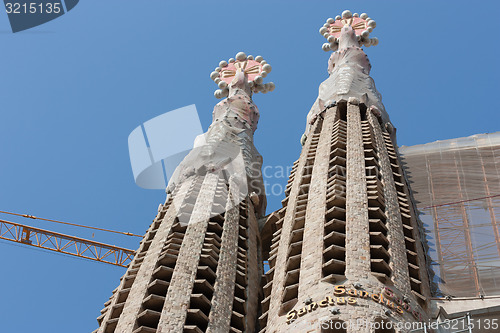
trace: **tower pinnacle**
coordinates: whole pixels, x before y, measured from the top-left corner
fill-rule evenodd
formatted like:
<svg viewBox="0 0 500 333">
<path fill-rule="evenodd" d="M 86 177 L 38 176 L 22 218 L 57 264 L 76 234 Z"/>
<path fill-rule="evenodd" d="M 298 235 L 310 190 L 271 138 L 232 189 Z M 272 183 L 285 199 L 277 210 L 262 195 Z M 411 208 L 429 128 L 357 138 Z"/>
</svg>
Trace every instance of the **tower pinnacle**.
<svg viewBox="0 0 500 333">
<path fill-rule="evenodd" d="M 216 98 L 223 98 L 230 95 L 231 87 L 235 88 L 246 89 L 249 96 L 254 92 L 261 92 L 266 93 L 274 90 L 275 86 L 273 82 L 263 84 L 263 79 L 271 72 L 272 68 L 260 55 L 254 58 L 251 54 L 247 56 L 244 52 L 238 52 L 235 58 L 231 58 L 227 61 L 221 61 L 218 67 L 212 72 L 210 76 L 219 87 L 220 89 L 216 90 L 214 94 Z"/>
<path fill-rule="evenodd" d="M 359 15 L 346 10 L 339 16 L 334 19 L 330 17 L 319 31 L 330 42 L 323 45 L 323 51 L 334 51 L 331 55 L 328 62 L 328 72 L 330 76 L 320 85 L 318 97 L 308 114 L 305 132 L 301 139 L 301 144 L 305 142 L 312 126 L 321 113 L 328 107 L 336 103 L 353 99 L 364 105 L 374 113 L 379 120 L 386 128 L 393 138 L 394 127 L 390 122 L 389 117 L 382 102 L 382 97 L 375 87 L 375 82 L 370 76 L 371 65 L 367 56 L 361 47 L 363 45 L 367 47 L 378 44 L 378 39 L 369 37 L 376 25 L 375 21 L 368 17 L 366 13 Z"/>
<path fill-rule="evenodd" d="M 342 32 L 343 28 L 351 27 L 357 41 L 356 46 L 364 45 L 366 47 L 378 45 L 378 38 L 374 37 L 370 39 L 370 34 L 376 26 L 376 22 L 365 13 L 360 15 L 357 13 L 352 14 L 349 10 L 345 10 L 342 14 L 342 16 L 337 15 L 334 19 L 330 17 L 319 31 L 328 41 L 328 43 L 323 44 L 323 51 L 336 51 L 339 47 L 340 39 L 344 39 L 343 43 L 347 42 L 345 37 L 341 38 L 344 34 Z M 345 29 L 344 33 L 351 29 Z M 341 47 L 346 45 L 340 45 Z"/>
</svg>

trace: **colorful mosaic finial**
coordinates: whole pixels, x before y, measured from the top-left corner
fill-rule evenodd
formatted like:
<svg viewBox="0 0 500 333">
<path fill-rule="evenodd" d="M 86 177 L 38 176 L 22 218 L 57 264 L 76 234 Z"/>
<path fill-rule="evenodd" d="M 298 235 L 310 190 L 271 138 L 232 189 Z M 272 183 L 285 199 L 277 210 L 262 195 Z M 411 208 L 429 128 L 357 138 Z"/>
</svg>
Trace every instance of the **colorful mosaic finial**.
<svg viewBox="0 0 500 333">
<path fill-rule="evenodd" d="M 342 28 L 346 25 L 351 26 L 357 36 L 359 44 L 368 47 L 373 45 L 374 46 L 378 44 L 378 39 L 375 37 L 370 39 L 369 35 L 376 26 L 376 22 L 365 13 L 360 15 L 357 13 L 352 14 L 349 10 L 345 10 L 342 14 L 335 17 L 335 19 L 329 18 L 319 31 L 328 41 L 328 43 L 324 43 L 322 47 L 324 51 L 336 51 L 338 48 L 339 39 Z"/>
<path fill-rule="evenodd" d="M 272 68 L 260 55 L 254 58 L 251 54 L 247 56 L 244 52 L 239 52 L 235 57 L 230 59 L 227 61 L 221 61 L 218 67 L 211 73 L 210 77 L 220 87 L 214 93 L 215 98 L 223 98 L 228 96 L 229 92 L 229 87 L 235 78 L 238 72 L 244 73 L 247 78 L 249 85 L 253 92 L 261 92 L 266 93 L 274 90 L 275 86 L 273 82 L 263 84 L 263 79 L 271 72 Z"/>
</svg>

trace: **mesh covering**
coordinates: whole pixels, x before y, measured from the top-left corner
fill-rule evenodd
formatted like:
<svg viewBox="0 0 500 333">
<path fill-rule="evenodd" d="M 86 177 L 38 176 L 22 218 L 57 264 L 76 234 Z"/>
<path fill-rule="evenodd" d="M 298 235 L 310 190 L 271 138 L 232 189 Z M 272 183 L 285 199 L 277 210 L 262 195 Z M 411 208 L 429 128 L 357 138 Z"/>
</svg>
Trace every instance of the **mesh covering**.
<svg viewBox="0 0 500 333">
<path fill-rule="evenodd" d="M 420 213 L 420 217 L 426 230 L 429 252 L 433 262 L 435 295 L 446 295 L 468 297 L 500 294 L 500 229 L 498 224 L 500 220 L 500 132 L 489 134 L 482 134 L 408 147 L 404 146 L 399 149 L 410 185 Z"/>
</svg>

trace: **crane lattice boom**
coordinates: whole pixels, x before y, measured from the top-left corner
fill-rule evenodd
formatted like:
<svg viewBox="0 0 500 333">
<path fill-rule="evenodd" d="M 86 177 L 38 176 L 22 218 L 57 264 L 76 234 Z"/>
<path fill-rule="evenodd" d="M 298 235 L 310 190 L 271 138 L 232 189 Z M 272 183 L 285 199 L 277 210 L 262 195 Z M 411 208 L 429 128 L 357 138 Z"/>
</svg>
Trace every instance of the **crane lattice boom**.
<svg viewBox="0 0 500 333">
<path fill-rule="evenodd" d="M 106 263 L 118 266 L 125 267 L 131 262 L 135 254 L 135 251 L 111 245 L 93 241 L 33 227 L 11 222 L 4 220 L 0 220 L 0 239 L 16 242 L 44 249 L 88 259 Z"/>
</svg>

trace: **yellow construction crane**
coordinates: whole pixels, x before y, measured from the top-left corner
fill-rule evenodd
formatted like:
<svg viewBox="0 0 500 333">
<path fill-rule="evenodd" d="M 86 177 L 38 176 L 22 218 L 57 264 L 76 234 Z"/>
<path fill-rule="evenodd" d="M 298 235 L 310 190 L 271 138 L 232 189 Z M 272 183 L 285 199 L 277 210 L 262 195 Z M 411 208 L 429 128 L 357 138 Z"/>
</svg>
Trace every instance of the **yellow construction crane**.
<svg viewBox="0 0 500 333">
<path fill-rule="evenodd" d="M 72 236 L 4 220 L 0 219 L 0 239 L 23 244 L 56 252 L 92 260 L 123 267 L 127 267 L 135 255 L 135 251 L 129 249 Z M 26 218 L 35 219 L 103 231 L 121 234 L 136 237 L 143 237 L 130 233 L 81 225 L 60 221 L 36 217 L 32 215 L 12 213 L 13 212 L 0 211 L 1 213 L 18 216 Z"/>
</svg>

